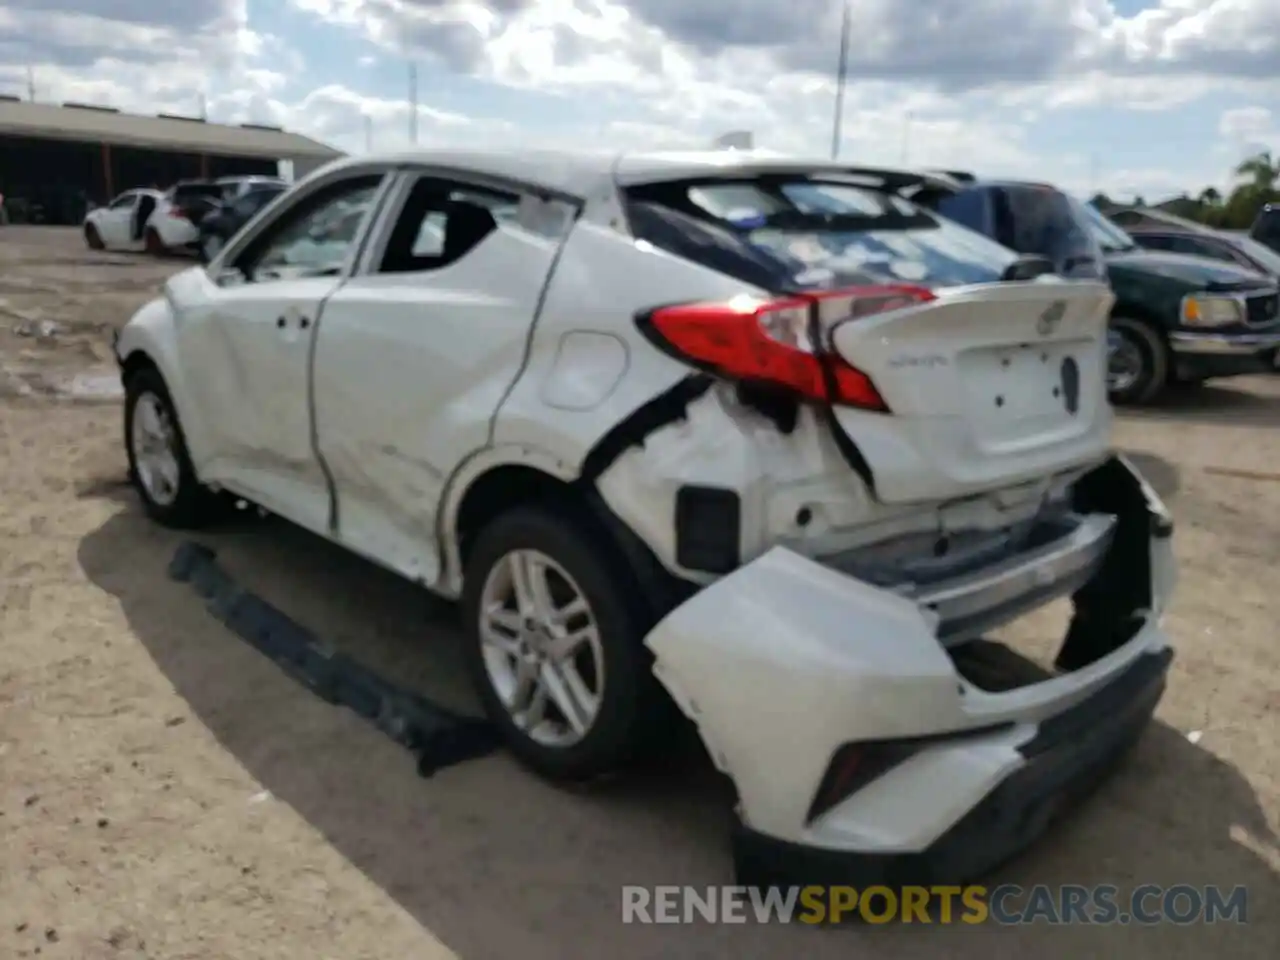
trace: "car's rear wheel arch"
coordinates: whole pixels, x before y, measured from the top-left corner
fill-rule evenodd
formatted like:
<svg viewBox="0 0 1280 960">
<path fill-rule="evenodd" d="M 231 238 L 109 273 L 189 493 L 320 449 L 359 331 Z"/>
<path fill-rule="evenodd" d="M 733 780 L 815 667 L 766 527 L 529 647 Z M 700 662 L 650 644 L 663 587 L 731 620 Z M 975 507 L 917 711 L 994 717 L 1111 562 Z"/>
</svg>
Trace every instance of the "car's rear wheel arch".
<svg viewBox="0 0 1280 960">
<path fill-rule="evenodd" d="M 612 563 L 624 568 L 638 586 L 637 598 L 644 608 L 639 612 L 650 626 L 697 588 L 676 577 L 662 565 L 655 554 L 608 506 L 592 484 L 566 481 L 535 467 L 522 464 L 501 464 L 484 471 L 469 483 L 456 509 L 452 532 L 460 563 L 464 569 L 477 538 L 488 525 L 504 514 L 523 507 L 540 507 L 571 521 L 598 540 Z"/>
</svg>

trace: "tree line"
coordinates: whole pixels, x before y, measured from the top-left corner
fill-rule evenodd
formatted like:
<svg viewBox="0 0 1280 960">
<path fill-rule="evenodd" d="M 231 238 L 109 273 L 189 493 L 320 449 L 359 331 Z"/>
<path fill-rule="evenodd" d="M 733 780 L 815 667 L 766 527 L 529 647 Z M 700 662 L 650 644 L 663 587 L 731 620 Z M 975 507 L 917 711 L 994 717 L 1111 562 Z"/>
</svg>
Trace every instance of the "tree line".
<svg viewBox="0 0 1280 960">
<path fill-rule="evenodd" d="M 1266 203 L 1280 202 L 1280 156 L 1273 156 L 1270 151 L 1262 151 L 1242 161 L 1234 170 L 1235 184 L 1225 197 L 1215 187 L 1207 187 L 1195 196 L 1185 194 L 1157 204 L 1161 210 L 1220 229 L 1248 230 L 1260 209 Z M 1120 203 L 1101 193 L 1093 197 L 1093 203 L 1101 210 L 1128 206 L 1143 207 L 1148 206 L 1142 197 L 1135 197 L 1131 203 Z"/>
</svg>

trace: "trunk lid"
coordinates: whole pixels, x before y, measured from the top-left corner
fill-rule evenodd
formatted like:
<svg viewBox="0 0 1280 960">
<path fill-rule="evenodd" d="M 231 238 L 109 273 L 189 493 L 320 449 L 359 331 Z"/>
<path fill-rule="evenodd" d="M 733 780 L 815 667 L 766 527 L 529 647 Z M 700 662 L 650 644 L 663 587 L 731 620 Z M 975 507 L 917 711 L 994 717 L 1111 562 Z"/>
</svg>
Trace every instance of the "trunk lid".
<svg viewBox="0 0 1280 960">
<path fill-rule="evenodd" d="M 170 209 L 173 214 L 187 219 L 194 225 L 198 226 L 204 218 L 221 206 L 222 190 L 214 183 L 180 183 L 172 189 L 170 196 Z"/>
<path fill-rule="evenodd" d="M 834 407 L 834 425 L 858 448 L 874 476 L 879 499 L 891 503 L 952 498 L 1021 482 L 1093 461 L 1105 454 L 1110 442 L 1111 412 L 1105 392 L 1107 319 L 1114 297 L 1104 284 L 1047 278 L 1031 282 L 986 284 L 939 289 L 934 301 L 864 318 L 848 319 L 847 304 L 835 297 L 822 303 L 823 319 L 834 352 L 871 378 L 892 413 L 886 414 Z"/>
<path fill-rule="evenodd" d="M 837 353 L 872 382 L 891 413 L 857 405 L 850 395 L 823 410 L 844 462 L 872 484 L 881 502 L 948 501 L 1039 481 L 1100 459 L 1109 447 L 1111 415 L 1105 392 L 1106 319 L 1115 296 L 1100 279 L 1067 280 L 1051 275 L 1012 283 L 1008 278 L 1019 254 L 974 231 L 895 195 L 891 183 L 868 187 L 861 175 L 843 174 L 834 165 L 778 169 L 718 156 L 706 170 L 647 171 L 650 182 L 628 182 L 623 191 L 631 233 L 657 248 L 736 280 L 758 295 L 819 302 L 821 348 Z M 863 293 L 896 286 L 927 290 L 933 299 L 882 312 L 852 307 L 843 290 L 859 288 Z M 691 347 L 723 360 L 723 337 L 698 336 Z M 770 321 L 788 344 L 794 340 L 787 304 Z M 809 368 L 801 358 L 792 365 L 779 358 L 772 369 L 785 379 Z M 769 363 L 744 347 L 739 365 L 757 373 Z M 807 336 L 801 354 L 813 348 Z M 669 303 L 681 296 L 664 291 Z M 814 400 L 801 384 L 799 394 Z"/>
</svg>

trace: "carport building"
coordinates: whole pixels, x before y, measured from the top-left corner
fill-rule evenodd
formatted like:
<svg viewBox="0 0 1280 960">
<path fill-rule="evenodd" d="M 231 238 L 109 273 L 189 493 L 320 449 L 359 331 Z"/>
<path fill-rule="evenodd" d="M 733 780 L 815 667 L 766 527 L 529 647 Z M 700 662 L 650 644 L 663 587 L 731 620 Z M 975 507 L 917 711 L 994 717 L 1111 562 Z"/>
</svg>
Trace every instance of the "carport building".
<svg viewBox="0 0 1280 960">
<path fill-rule="evenodd" d="M 177 180 L 253 174 L 277 175 L 281 160 L 290 163 L 297 178 L 342 153 L 322 143 L 275 127 L 252 124 L 226 125 L 178 115 L 141 116 L 123 113 L 113 108 L 69 103 L 60 105 L 34 103 L 0 95 L 0 191 L 11 222 L 79 223 L 89 205 L 106 202 L 125 189 L 150 186 L 167 187 Z"/>
</svg>

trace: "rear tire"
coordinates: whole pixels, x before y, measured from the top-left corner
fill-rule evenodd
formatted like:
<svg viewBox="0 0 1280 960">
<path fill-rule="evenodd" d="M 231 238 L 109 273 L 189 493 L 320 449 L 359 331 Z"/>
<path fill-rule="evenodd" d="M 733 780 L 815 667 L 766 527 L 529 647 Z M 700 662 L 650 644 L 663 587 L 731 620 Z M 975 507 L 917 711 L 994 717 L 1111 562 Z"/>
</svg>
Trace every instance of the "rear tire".
<svg viewBox="0 0 1280 960">
<path fill-rule="evenodd" d="M 1110 321 L 1110 332 L 1117 337 L 1116 349 L 1108 351 L 1108 391 L 1111 402 L 1117 405 L 1136 405 L 1150 403 L 1169 381 L 1173 358 L 1163 334 L 1152 325 L 1142 320 L 1121 316 L 1113 316 Z"/>
<path fill-rule="evenodd" d="M 648 626 L 623 563 L 607 540 L 583 519 L 542 507 L 520 508 L 497 518 L 481 531 L 466 563 L 463 599 L 467 666 L 483 707 L 518 760 L 541 776 L 558 781 L 584 781 L 624 770 L 672 731 L 673 708 L 653 674 L 651 656 L 642 643 Z M 556 663 L 556 653 L 536 650 L 540 642 L 555 647 L 556 618 L 525 617 L 514 597 L 513 566 L 551 571 L 527 580 L 547 585 L 546 595 L 562 610 L 581 603 L 579 619 L 565 618 L 560 624 L 568 634 L 593 637 Z M 576 710 L 580 722 L 575 730 L 561 704 L 565 689 L 573 691 L 572 705 L 595 704 L 589 722 L 581 722 L 590 709 Z M 519 697 L 521 663 L 530 671 L 525 682 L 536 688 L 524 698 Z M 531 706 L 542 687 L 541 712 Z M 563 680 L 565 666 L 572 670 L 571 682 Z"/>
<path fill-rule="evenodd" d="M 219 498 L 198 481 L 188 451 L 177 412 L 162 376 L 154 368 L 144 368 L 132 374 L 125 382 L 124 435 L 130 479 L 139 494 L 145 513 L 162 526 L 178 529 L 194 529 L 205 525 L 218 516 Z M 157 450 L 145 449 L 147 425 L 138 423 L 143 418 L 149 421 L 158 419 L 167 438 L 166 446 L 172 457 L 172 464 L 160 465 L 163 458 Z"/>
<path fill-rule="evenodd" d="M 97 251 L 103 250 L 105 246 L 97 229 L 93 224 L 87 224 L 84 229 L 85 240 L 89 249 Z"/>
</svg>

